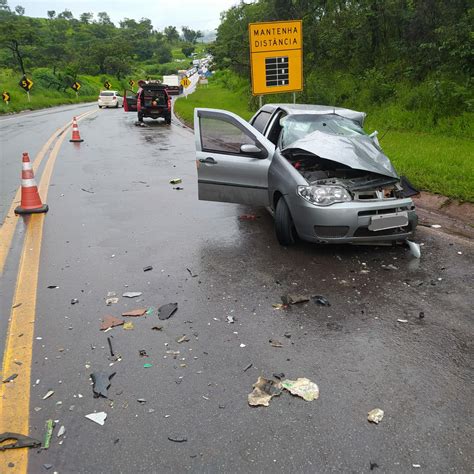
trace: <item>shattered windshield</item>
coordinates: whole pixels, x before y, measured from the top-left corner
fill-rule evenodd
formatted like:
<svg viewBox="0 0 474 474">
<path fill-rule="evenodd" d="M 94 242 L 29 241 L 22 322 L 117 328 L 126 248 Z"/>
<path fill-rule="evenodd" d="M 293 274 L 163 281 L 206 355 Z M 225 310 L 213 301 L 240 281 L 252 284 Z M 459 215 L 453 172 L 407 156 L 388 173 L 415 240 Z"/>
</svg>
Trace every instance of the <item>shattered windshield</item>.
<svg viewBox="0 0 474 474">
<path fill-rule="evenodd" d="M 358 125 L 354 122 L 338 115 L 333 114 L 329 115 L 304 114 L 300 115 L 293 115 L 285 116 L 280 122 L 282 127 L 281 138 L 281 147 L 282 149 L 299 139 L 303 138 L 313 132 L 318 131 L 328 134 L 342 136 L 348 136 L 367 135 L 365 131 Z"/>
</svg>

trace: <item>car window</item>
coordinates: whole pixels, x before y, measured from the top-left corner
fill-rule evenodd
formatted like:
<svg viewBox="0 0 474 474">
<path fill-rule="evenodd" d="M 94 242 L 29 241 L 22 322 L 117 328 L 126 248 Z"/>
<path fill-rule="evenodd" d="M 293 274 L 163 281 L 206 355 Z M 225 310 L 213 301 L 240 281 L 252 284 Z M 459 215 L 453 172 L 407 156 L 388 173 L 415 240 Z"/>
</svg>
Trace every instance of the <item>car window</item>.
<svg viewBox="0 0 474 474">
<path fill-rule="evenodd" d="M 300 115 L 290 115 L 285 117 L 280 120 L 280 124 L 282 128 L 281 135 L 281 148 L 285 148 L 295 141 L 304 137 L 316 131 L 332 135 L 346 136 L 367 135 L 365 131 L 358 125 L 354 122 L 350 120 L 335 114 L 327 115 L 302 114 Z"/>
<path fill-rule="evenodd" d="M 100 96 L 114 96 L 114 92 L 108 91 L 104 91 L 100 93 Z"/>
<path fill-rule="evenodd" d="M 256 142 L 239 128 L 232 124 L 218 119 L 204 117 L 200 119 L 200 123 L 201 139 L 203 151 L 234 154 L 240 154 L 244 155 L 240 150 L 241 145 L 246 144 L 252 144 L 257 146 Z"/>
<path fill-rule="evenodd" d="M 259 132 L 263 133 L 264 130 L 267 124 L 271 117 L 271 113 L 266 111 L 261 111 L 256 117 L 253 122 L 252 124 L 254 128 L 256 128 Z"/>
</svg>

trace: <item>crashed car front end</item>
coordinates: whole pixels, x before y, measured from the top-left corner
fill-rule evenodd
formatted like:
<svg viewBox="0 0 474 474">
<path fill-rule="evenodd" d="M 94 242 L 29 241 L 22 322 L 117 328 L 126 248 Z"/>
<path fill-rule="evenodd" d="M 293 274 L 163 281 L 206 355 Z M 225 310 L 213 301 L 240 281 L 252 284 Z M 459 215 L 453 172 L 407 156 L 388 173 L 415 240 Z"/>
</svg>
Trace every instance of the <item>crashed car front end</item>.
<svg viewBox="0 0 474 474">
<path fill-rule="evenodd" d="M 340 117 L 321 117 L 313 120 L 312 127 L 316 121 L 316 130 L 294 141 L 281 151 L 279 163 L 286 169 L 272 175 L 281 180 L 285 174 L 291 183 L 285 194 L 298 235 L 305 240 L 321 243 L 368 243 L 402 241 L 413 236 L 418 221 L 413 200 L 405 195 L 399 177 L 388 158 L 383 153 L 376 139 L 367 135 L 358 125 Z M 302 128 L 295 119 L 293 129 Z M 331 127 L 331 132 L 325 131 Z"/>
<path fill-rule="evenodd" d="M 402 241 L 411 237 L 417 227 L 417 217 L 412 199 L 404 197 L 399 182 L 386 183 L 376 186 L 358 187 L 354 179 L 338 179 L 319 180 L 303 185 L 299 185 L 295 194 L 290 198 L 293 220 L 299 236 L 305 240 L 321 243 L 364 243 Z"/>
</svg>

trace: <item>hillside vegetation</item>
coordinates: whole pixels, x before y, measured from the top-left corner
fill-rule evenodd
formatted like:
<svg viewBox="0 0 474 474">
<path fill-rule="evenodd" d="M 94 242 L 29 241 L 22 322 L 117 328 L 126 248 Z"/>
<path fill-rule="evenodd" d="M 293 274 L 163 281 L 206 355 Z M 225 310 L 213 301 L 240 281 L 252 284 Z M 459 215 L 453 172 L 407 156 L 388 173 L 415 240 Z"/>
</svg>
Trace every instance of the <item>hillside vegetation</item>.
<svg viewBox="0 0 474 474">
<path fill-rule="evenodd" d="M 91 13 L 85 12 L 77 20 L 69 10 L 58 13 L 52 10 L 47 12 L 47 18 L 32 18 L 25 15 L 25 9 L 18 5 L 13 11 L 6 0 L 0 0 L 0 88 L 11 95 L 11 104 L 0 103 L 0 113 L 31 109 L 81 101 L 95 100 L 105 81 L 109 81 L 113 89 L 121 90 L 127 86 L 129 79 L 160 79 L 162 75 L 175 73 L 179 69 L 189 68 L 192 52 L 201 53 L 206 46 L 196 42 L 203 34 L 185 26 L 181 27 L 181 34 L 175 26 L 168 26 L 161 32 L 155 30 L 150 19 L 143 18 L 139 21 L 125 18 L 116 27 L 106 12 L 99 13 L 95 19 Z M 34 82 L 29 103 L 25 91 L 19 87 L 18 82 L 25 75 Z M 82 84 L 77 97 L 71 86 L 76 81 Z"/>
</svg>

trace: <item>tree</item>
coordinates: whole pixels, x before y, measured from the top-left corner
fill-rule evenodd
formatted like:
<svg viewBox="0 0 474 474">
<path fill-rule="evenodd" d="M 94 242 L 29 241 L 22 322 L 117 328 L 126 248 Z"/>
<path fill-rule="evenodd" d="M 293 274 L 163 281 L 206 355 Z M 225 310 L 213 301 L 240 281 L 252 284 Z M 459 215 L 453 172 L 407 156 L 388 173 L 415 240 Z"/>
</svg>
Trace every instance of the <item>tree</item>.
<svg viewBox="0 0 474 474">
<path fill-rule="evenodd" d="M 195 49 L 194 45 L 187 43 L 188 44 L 184 44 L 181 49 L 182 53 L 187 57 L 188 57 L 193 53 Z"/>
<path fill-rule="evenodd" d="M 15 11 L 19 16 L 23 16 L 25 13 L 25 8 L 20 5 L 18 5 L 15 7 Z"/>
<path fill-rule="evenodd" d="M 197 39 L 203 36 L 201 32 L 199 31 L 193 30 L 186 26 L 182 26 L 182 31 L 184 40 L 189 43 L 194 44 L 196 43 Z"/>
<path fill-rule="evenodd" d="M 70 10 L 66 9 L 64 11 L 58 14 L 58 18 L 62 19 L 71 20 L 74 18 L 72 13 Z"/>
<path fill-rule="evenodd" d="M 93 13 L 89 12 L 85 12 L 80 15 L 80 22 L 86 24 L 88 24 L 92 22 L 93 18 Z"/>
<path fill-rule="evenodd" d="M 176 27 L 171 25 L 164 28 L 164 34 L 167 39 L 170 43 L 174 43 L 178 41 L 179 41 L 179 34 Z"/>
<path fill-rule="evenodd" d="M 50 20 L 54 19 L 56 15 L 56 11 L 54 10 L 48 10 L 47 13 L 47 15 Z"/>
<path fill-rule="evenodd" d="M 0 12 L 2 11 L 6 12 L 10 12 L 11 11 L 9 6 L 8 4 L 8 0 L 0 0 Z"/>
<path fill-rule="evenodd" d="M 105 12 L 98 12 L 97 15 L 98 19 L 98 23 L 104 25 L 113 25 L 113 23 L 110 18 L 108 14 Z"/>
</svg>

